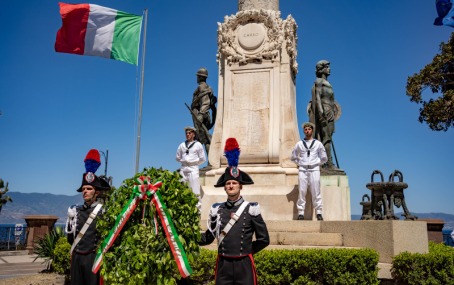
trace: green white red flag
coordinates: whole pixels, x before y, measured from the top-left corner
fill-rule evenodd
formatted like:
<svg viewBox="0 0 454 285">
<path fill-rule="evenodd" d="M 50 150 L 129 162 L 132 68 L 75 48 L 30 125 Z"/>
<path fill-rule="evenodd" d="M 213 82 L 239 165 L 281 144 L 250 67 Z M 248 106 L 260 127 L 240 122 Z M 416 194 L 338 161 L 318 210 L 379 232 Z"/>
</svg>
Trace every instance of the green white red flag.
<svg viewBox="0 0 454 285">
<path fill-rule="evenodd" d="M 138 61 L 140 37 L 143 17 L 141 16 L 130 14 L 113 9 L 92 4 L 70 4 L 59 2 L 60 12 L 62 19 L 62 26 L 57 33 L 55 45 L 55 51 L 59 52 L 103 57 L 123 61 L 131 64 L 138 65 Z"/>
</svg>

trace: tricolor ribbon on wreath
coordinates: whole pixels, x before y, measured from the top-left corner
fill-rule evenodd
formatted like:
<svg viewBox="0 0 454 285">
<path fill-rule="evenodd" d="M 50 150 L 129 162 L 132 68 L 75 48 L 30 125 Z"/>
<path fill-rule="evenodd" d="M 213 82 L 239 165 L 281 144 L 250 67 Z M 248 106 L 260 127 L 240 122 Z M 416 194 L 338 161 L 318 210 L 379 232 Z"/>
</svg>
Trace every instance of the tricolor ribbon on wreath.
<svg viewBox="0 0 454 285">
<path fill-rule="evenodd" d="M 158 190 L 163 183 L 159 181 L 154 184 L 150 184 L 150 177 L 140 176 L 134 180 L 135 184 L 132 195 L 130 199 L 116 219 L 115 225 L 110 231 L 108 235 L 102 243 L 100 249 L 98 249 L 92 269 L 93 273 L 97 273 L 101 266 L 104 252 L 105 254 L 112 245 L 131 215 L 139 204 L 140 200 L 146 200 L 149 196 L 151 199 L 150 205 L 153 203 L 159 216 L 165 232 L 167 240 L 181 275 L 184 279 L 192 273 L 192 269 L 189 264 L 188 259 L 167 209 Z"/>
</svg>

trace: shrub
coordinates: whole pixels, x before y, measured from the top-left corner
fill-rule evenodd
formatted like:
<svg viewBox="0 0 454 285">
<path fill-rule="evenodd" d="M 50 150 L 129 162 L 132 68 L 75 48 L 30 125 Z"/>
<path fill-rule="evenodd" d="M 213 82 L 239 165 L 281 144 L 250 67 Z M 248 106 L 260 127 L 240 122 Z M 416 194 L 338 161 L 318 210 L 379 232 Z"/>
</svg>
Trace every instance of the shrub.
<svg viewBox="0 0 454 285">
<path fill-rule="evenodd" d="M 55 272 L 59 274 L 63 274 L 69 276 L 70 270 L 70 256 L 69 251 L 70 253 L 71 246 L 67 241 L 66 237 L 60 237 L 56 244 L 55 248 L 53 252 L 54 256 L 54 259 L 52 265 Z"/>
<path fill-rule="evenodd" d="M 264 285 L 279 284 L 379 284 L 377 276 L 378 253 L 370 249 L 308 249 L 306 250 L 265 250 L 258 253 L 255 257 L 259 283 Z"/>
<path fill-rule="evenodd" d="M 258 253 L 254 256 L 258 277 L 258 283 L 262 285 L 305 284 L 313 285 L 322 284 L 380 284 L 377 275 L 378 253 L 370 249 L 331 249 L 283 250 L 265 250 Z M 214 270 L 217 252 L 203 249 L 193 265 L 194 273 L 189 279 L 195 284 L 214 284 Z"/>
<path fill-rule="evenodd" d="M 37 256 L 34 261 L 38 258 L 42 258 L 44 259 L 43 263 L 46 263 L 47 271 L 53 271 L 52 263 L 55 258 L 54 251 L 57 242 L 61 237 L 65 237 L 64 229 L 61 227 L 55 227 L 55 228 L 38 240 L 34 250 L 34 252 Z"/>
<path fill-rule="evenodd" d="M 189 278 L 191 284 L 199 284 L 214 285 L 214 272 L 217 255 L 217 251 L 204 249 L 202 248 L 199 255 L 195 258 L 193 263 L 191 263 L 194 272 Z"/>
<path fill-rule="evenodd" d="M 454 248 L 446 245 L 432 242 L 429 242 L 429 253 L 425 254 L 404 252 L 394 257 L 392 264 L 392 273 L 394 278 L 405 284 L 435 285 L 438 284 L 443 285 L 450 284 L 454 284 Z"/>
</svg>

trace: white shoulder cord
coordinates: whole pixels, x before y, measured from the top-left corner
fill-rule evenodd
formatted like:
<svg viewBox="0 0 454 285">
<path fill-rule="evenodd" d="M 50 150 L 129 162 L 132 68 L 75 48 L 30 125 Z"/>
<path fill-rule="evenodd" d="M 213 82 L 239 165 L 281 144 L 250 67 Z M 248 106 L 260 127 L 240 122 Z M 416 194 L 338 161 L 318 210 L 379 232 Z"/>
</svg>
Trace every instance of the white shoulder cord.
<svg viewBox="0 0 454 285">
<path fill-rule="evenodd" d="M 73 234 L 75 239 L 75 234 L 77 223 L 78 214 L 77 213 L 77 206 L 74 205 L 68 208 L 67 219 L 65 229 L 65 233 L 68 234 Z"/>
<path fill-rule="evenodd" d="M 218 214 L 219 206 L 213 207 L 210 210 L 209 218 L 207 221 L 207 228 L 217 240 L 218 236 L 219 237 L 221 223 L 220 218 L 220 214 Z M 213 226 L 212 228 L 211 224 L 215 224 L 214 228 Z M 211 218 L 215 218 L 214 220 Z"/>
</svg>

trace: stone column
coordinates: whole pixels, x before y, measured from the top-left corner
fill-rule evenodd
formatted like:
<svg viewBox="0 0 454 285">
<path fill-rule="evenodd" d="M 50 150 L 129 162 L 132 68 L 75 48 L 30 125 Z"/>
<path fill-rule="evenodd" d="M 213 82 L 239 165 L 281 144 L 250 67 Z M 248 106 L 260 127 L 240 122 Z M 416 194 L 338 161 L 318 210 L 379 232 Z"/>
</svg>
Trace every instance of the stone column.
<svg viewBox="0 0 454 285">
<path fill-rule="evenodd" d="M 239 0 L 238 3 L 238 11 L 251 10 L 255 9 L 260 10 L 260 9 L 269 10 L 279 11 L 279 0 Z"/>
<path fill-rule="evenodd" d="M 243 191 L 246 199 L 259 202 L 262 206 L 264 216 L 271 219 L 293 219 L 294 205 L 298 172 L 294 163 L 290 161 L 291 152 L 296 142 L 300 139 L 297 119 L 295 78 L 297 73 L 296 51 L 297 39 L 296 34 L 297 24 L 291 16 L 282 20 L 277 1 L 248 0 L 239 2 L 239 12 L 235 15 L 225 17 L 224 23 L 218 23 L 218 52 L 219 78 L 217 116 L 209 153 L 209 161 L 213 168 L 204 175 L 202 185 L 203 194 L 202 203 L 202 215 L 209 211 L 210 204 L 226 197 L 224 191 L 213 187 L 220 175 L 224 173 L 227 162 L 223 154 L 225 142 L 229 137 L 235 137 L 240 145 L 241 153 L 238 168 L 250 174 L 255 183 Z M 277 204 L 285 208 L 272 207 Z"/>
</svg>

